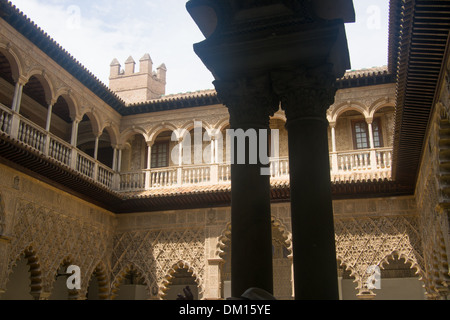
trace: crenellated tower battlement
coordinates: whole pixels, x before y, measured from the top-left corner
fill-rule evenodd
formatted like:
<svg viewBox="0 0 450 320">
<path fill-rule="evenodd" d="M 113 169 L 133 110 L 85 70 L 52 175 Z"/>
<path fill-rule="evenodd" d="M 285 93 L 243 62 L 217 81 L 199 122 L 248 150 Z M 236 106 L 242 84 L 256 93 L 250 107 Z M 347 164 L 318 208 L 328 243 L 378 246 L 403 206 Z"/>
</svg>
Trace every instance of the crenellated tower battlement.
<svg viewBox="0 0 450 320">
<path fill-rule="evenodd" d="M 124 62 L 124 69 L 116 58 L 110 63 L 110 77 L 109 88 L 113 91 L 128 104 L 137 103 L 159 98 L 165 94 L 166 80 L 166 75 L 167 69 L 164 63 L 159 66 L 154 72 L 153 69 L 153 62 L 149 54 L 147 52 L 139 61 L 139 70 L 136 72 L 136 63 L 132 56 L 131 56 Z"/>
</svg>

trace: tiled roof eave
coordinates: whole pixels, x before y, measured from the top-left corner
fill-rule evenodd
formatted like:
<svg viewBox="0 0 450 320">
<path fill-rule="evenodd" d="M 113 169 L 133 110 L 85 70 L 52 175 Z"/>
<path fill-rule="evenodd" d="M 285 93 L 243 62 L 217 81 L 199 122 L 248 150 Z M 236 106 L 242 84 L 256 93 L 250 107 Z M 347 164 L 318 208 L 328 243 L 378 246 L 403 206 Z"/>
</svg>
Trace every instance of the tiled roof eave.
<svg viewBox="0 0 450 320">
<path fill-rule="evenodd" d="M 391 9 L 399 12 L 391 12 L 391 17 L 401 17 L 401 28 L 395 32 L 391 31 L 390 47 L 391 53 L 391 59 L 397 59 L 395 67 L 397 86 L 393 157 L 393 178 L 397 181 L 415 186 L 423 153 L 424 143 L 428 130 L 430 117 L 433 111 L 438 90 L 442 76 L 444 62 L 449 43 L 450 19 L 450 0 L 434 1 L 417 0 L 413 1 L 406 0 L 402 6 L 398 5 L 399 0 L 391 0 Z"/>
</svg>

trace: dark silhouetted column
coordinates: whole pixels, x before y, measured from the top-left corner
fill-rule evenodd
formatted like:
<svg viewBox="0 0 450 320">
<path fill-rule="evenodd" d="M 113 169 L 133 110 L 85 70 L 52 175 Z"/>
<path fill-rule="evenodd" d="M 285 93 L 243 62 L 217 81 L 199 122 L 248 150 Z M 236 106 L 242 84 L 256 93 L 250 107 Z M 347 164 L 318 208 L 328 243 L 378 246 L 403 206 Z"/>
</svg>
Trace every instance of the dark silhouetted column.
<svg viewBox="0 0 450 320">
<path fill-rule="evenodd" d="M 328 123 L 326 116 L 326 112 L 333 102 L 336 91 L 333 86 L 335 78 L 326 65 L 319 68 L 310 69 L 302 68 L 273 74 L 276 92 L 280 95 L 282 106 L 286 113 L 289 151 L 293 245 L 294 276 L 295 282 L 295 299 L 338 299 L 337 266 L 336 262 L 335 239 L 331 192 L 330 165 L 327 133 Z"/>
<path fill-rule="evenodd" d="M 267 148 L 259 144 L 267 141 L 264 135 L 268 134 L 270 116 L 279 109 L 279 102 L 271 92 L 269 77 L 260 77 L 251 79 L 231 81 L 214 81 L 220 99 L 229 109 L 231 130 L 227 133 L 233 142 L 232 144 L 231 187 L 231 235 L 231 274 L 232 296 L 239 297 L 249 288 L 254 287 L 263 289 L 273 294 L 272 249 L 270 200 L 270 176 L 265 174 L 264 170 L 269 165 L 261 162 L 260 149 L 264 152 Z M 245 152 L 245 158 L 241 152 L 240 149 Z"/>
</svg>

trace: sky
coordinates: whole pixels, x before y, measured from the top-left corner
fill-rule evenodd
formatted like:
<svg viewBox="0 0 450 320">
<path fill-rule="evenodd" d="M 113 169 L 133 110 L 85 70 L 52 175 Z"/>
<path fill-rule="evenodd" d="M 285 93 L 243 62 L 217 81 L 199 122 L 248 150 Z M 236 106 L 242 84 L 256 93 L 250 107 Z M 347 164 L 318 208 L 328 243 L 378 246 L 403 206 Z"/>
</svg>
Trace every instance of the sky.
<svg viewBox="0 0 450 320">
<path fill-rule="evenodd" d="M 104 84 L 109 85 L 110 64 L 115 57 L 124 67 L 124 62 L 131 55 L 138 65 L 139 59 L 146 53 L 150 53 L 155 69 L 164 62 L 167 68 L 167 79 L 166 94 L 191 92 L 213 88 L 213 77 L 193 51 L 193 44 L 203 41 L 204 37 L 184 7 L 187 0 L 24 0 L 9 0 L 92 73 Z M 354 0 L 357 23 L 346 24 L 346 30 L 351 62 L 353 70 L 387 65 L 389 0 Z"/>
</svg>

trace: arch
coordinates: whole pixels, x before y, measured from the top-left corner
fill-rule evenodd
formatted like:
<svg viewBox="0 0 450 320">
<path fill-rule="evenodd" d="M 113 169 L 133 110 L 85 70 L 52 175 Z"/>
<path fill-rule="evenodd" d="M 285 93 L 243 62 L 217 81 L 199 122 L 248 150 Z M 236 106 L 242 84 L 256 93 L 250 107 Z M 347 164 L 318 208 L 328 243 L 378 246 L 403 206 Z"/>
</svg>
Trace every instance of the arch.
<svg viewBox="0 0 450 320">
<path fill-rule="evenodd" d="M 115 134 L 114 136 L 114 131 L 112 127 L 106 127 L 102 132 L 99 137 L 97 155 L 97 160 L 110 168 L 114 167 L 113 166 L 114 150 L 113 146 L 115 146 L 114 140 Z"/>
<path fill-rule="evenodd" d="M 61 295 L 65 295 L 67 290 L 67 300 L 78 300 L 80 294 L 80 290 L 76 289 L 67 289 L 66 283 L 68 275 L 66 273 L 68 266 L 73 265 L 78 265 L 74 262 L 77 261 L 71 255 L 67 255 L 61 262 L 57 267 L 53 274 L 54 276 L 53 281 L 50 285 L 50 289 L 51 294 L 50 295 L 49 300 L 61 300 Z"/>
<path fill-rule="evenodd" d="M 14 48 L 12 48 L 10 43 L 6 43 L 6 45 L 4 42 L 0 41 L 0 53 L 4 55 L 10 64 L 12 75 L 14 82 L 18 82 L 23 70 L 22 65 L 20 61 L 21 61 L 20 55 L 16 52 Z"/>
<path fill-rule="evenodd" d="M 159 125 L 153 128 L 148 132 L 147 141 L 148 142 L 155 142 L 155 141 L 159 134 L 166 131 L 170 131 L 176 135 L 177 140 L 181 138 L 180 131 L 176 126 L 170 123 L 164 123 L 164 122 Z"/>
<path fill-rule="evenodd" d="M 424 276 L 424 273 L 422 269 L 418 263 L 409 257 L 407 255 L 403 254 L 397 250 L 395 250 L 389 254 L 380 262 L 379 266 L 384 269 L 389 263 L 389 260 L 394 260 L 397 258 L 398 260 L 402 260 L 402 258 L 405 262 L 405 264 L 410 264 L 410 269 L 415 269 L 415 273 L 418 277 L 419 275 L 419 280 L 422 280 Z"/>
<path fill-rule="evenodd" d="M 293 287 L 288 285 L 293 281 L 291 269 L 292 265 L 292 259 L 293 254 L 292 249 L 292 235 L 291 233 L 281 220 L 276 217 L 272 216 L 271 220 L 272 228 L 272 241 L 273 257 L 272 257 L 274 265 L 272 266 L 278 271 L 273 276 L 279 281 L 274 283 L 274 292 L 277 296 L 277 298 L 290 300 L 293 296 Z M 231 236 L 232 232 L 231 223 L 228 222 L 218 239 L 216 246 L 216 254 L 222 261 L 220 268 L 220 278 L 223 298 L 227 293 L 227 286 L 230 286 L 226 282 L 230 281 L 230 260 L 226 258 L 231 253 Z M 282 252 L 280 251 L 280 244 L 281 246 Z"/>
<path fill-rule="evenodd" d="M 355 277 L 354 267 L 353 269 L 351 265 L 345 263 L 342 259 L 338 257 L 337 262 L 338 269 L 337 271 L 338 279 L 340 278 L 339 288 L 340 286 L 339 299 L 344 300 L 355 299 L 358 293 L 358 282 Z"/>
<path fill-rule="evenodd" d="M 289 256 L 292 256 L 293 252 L 292 251 L 292 235 L 290 231 L 287 228 L 282 221 L 275 217 L 272 217 L 272 226 L 278 229 L 281 233 L 283 237 L 284 243 L 286 247 L 289 252 Z"/>
<path fill-rule="evenodd" d="M 0 92 L 0 103 L 9 108 L 13 107 L 14 94 L 15 96 L 17 86 L 16 85 L 16 81 L 14 80 L 13 67 L 6 56 L 0 51 L 0 79 L 1 83 Z"/>
<path fill-rule="evenodd" d="M 40 260 L 36 252 L 31 245 L 29 246 L 22 251 L 11 261 L 6 278 L 6 286 L 10 279 L 10 277 L 13 272 L 13 268 L 16 267 L 19 261 L 24 260 L 26 261 L 29 267 L 30 283 L 30 294 L 34 299 L 39 300 L 40 296 L 43 286 L 43 277 L 41 269 Z"/>
<path fill-rule="evenodd" d="M 55 96 L 54 102 L 55 100 L 55 102 L 61 97 L 66 101 L 68 106 L 69 112 L 69 116 L 71 120 L 72 121 L 76 119 L 79 113 L 79 103 L 75 96 L 71 93 L 71 89 L 67 88 L 62 88 L 60 89 L 59 89 Z"/>
<path fill-rule="evenodd" d="M 97 135 L 101 134 L 102 130 L 99 128 L 101 128 L 100 119 L 99 115 L 97 115 L 97 111 L 94 109 L 93 109 L 85 111 L 81 116 L 81 119 L 85 119 L 85 117 L 87 117 L 91 123 L 92 131 L 93 135 Z"/>
<path fill-rule="evenodd" d="M 232 241 L 231 240 L 231 222 L 229 222 L 224 229 L 218 239 L 218 241 L 216 247 L 217 248 L 216 252 L 216 256 L 218 256 L 223 259 L 223 258 L 226 253 L 225 251 L 228 245 L 228 242 Z"/>
<path fill-rule="evenodd" d="M 388 99 L 386 98 L 381 98 L 373 102 L 369 108 L 368 118 L 373 118 L 376 112 L 381 109 L 387 107 L 393 108 L 395 111 L 395 104 Z"/>
<path fill-rule="evenodd" d="M 128 274 L 133 273 L 137 273 L 140 279 L 142 279 L 146 287 L 147 295 L 149 298 L 152 296 L 151 292 L 151 287 L 157 282 L 153 281 L 150 281 L 147 276 L 148 273 L 143 270 L 133 262 L 129 262 L 128 264 L 123 267 L 117 274 L 114 279 L 111 285 L 111 299 L 116 299 L 118 295 L 120 289 L 120 285 L 122 285 L 126 278 Z"/>
<path fill-rule="evenodd" d="M 216 132 L 222 132 L 226 127 L 230 125 L 229 116 L 218 121 L 213 127 Z"/>
<path fill-rule="evenodd" d="M 230 221 L 223 230 L 221 234 L 218 239 L 216 246 L 216 256 L 223 258 L 224 254 L 225 254 L 225 250 L 231 240 L 231 232 L 232 234 L 231 225 Z M 276 227 L 280 231 L 283 236 L 285 244 L 291 255 L 292 255 L 292 235 L 291 233 L 281 220 L 275 217 L 271 218 L 272 227 Z"/>
<path fill-rule="evenodd" d="M 331 111 L 330 115 L 329 122 L 336 122 L 340 115 L 347 111 L 352 111 L 350 110 L 356 111 L 362 114 L 365 118 L 369 118 L 368 108 L 363 104 L 359 102 L 345 102 L 338 105 Z"/>
<path fill-rule="evenodd" d="M 179 260 L 177 263 L 173 264 L 164 277 L 161 284 L 160 291 L 160 296 L 163 297 L 165 296 L 172 282 L 175 277 L 176 272 L 181 269 L 186 269 L 189 274 L 190 272 L 193 278 L 196 283 L 199 290 L 198 294 L 200 295 L 203 294 L 203 290 L 201 280 L 198 275 L 198 272 L 187 262 L 183 260 Z"/>
<path fill-rule="evenodd" d="M 181 137 L 185 135 L 184 134 L 193 130 L 194 128 L 195 130 L 195 122 L 198 121 L 194 119 L 187 122 L 178 129 L 180 134 L 181 134 Z M 214 131 L 212 127 L 204 121 L 202 120 L 197 120 L 200 121 L 202 124 L 202 131 L 203 129 L 207 132 L 208 136 L 212 136 L 211 135 Z"/>
<path fill-rule="evenodd" d="M 120 134 L 120 138 L 119 140 L 121 145 L 122 145 L 126 144 L 131 137 L 135 135 L 142 135 L 145 141 L 150 141 L 148 137 L 148 135 L 144 128 L 140 127 L 136 127 L 132 126 L 134 127 L 128 128 Z"/>
<path fill-rule="evenodd" d="M 60 95 L 55 101 L 52 107 L 52 113 L 50 119 L 50 124 L 46 123 L 49 125 L 49 131 L 57 136 L 67 142 L 71 142 L 72 127 L 72 123 L 75 113 L 76 115 L 75 105 L 73 100 L 70 96 L 66 95 Z"/>
<path fill-rule="evenodd" d="M 107 123 L 103 128 L 101 131 L 101 132 L 105 132 L 105 131 L 109 134 L 110 140 L 112 146 L 115 146 L 119 144 L 119 140 L 120 134 L 119 129 L 111 123 Z"/>
<path fill-rule="evenodd" d="M 44 69 L 40 68 L 35 68 L 30 71 L 25 77 L 26 81 L 24 88 L 24 92 L 27 85 L 31 80 L 33 77 L 37 79 L 39 81 L 43 88 L 45 96 L 45 100 L 46 106 L 47 108 L 54 99 L 54 92 L 52 82 L 46 73 Z"/>
<path fill-rule="evenodd" d="M 87 280 L 86 287 L 86 291 L 85 295 L 88 300 L 90 300 L 88 295 L 91 282 L 92 278 L 95 278 L 97 281 L 97 294 L 99 300 L 107 300 L 110 294 L 109 279 L 107 270 L 105 265 L 103 262 L 99 262 L 95 268 L 89 273 L 92 276 Z"/>
</svg>

